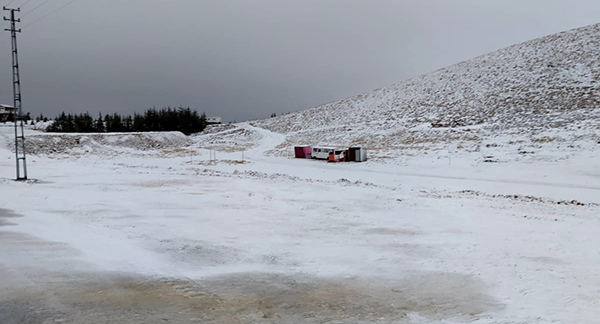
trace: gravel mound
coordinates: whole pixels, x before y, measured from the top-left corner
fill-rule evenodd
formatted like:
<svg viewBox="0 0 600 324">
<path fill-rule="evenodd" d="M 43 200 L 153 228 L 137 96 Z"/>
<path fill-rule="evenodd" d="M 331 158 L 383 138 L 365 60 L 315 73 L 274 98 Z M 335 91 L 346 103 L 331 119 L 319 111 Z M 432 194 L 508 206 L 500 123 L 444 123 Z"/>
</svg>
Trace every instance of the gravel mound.
<svg viewBox="0 0 600 324">
<path fill-rule="evenodd" d="M 185 135 L 180 132 L 155 132 L 151 133 L 127 133 L 105 134 L 45 134 L 26 136 L 26 149 L 27 153 L 36 155 L 51 154 L 77 153 L 82 154 L 104 154 L 113 152 L 116 153 L 126 150 L 143 151 L 148 151 L 179 148 L 187 146 L 192 142 Z"/>
<path fill-rule="evenodd" d="M 194 145 L 199 148 L 212 149 L 227 152 L 239 152 L 247 150 L 256 146 L 261 139 L 261 135 L 257 132 L 241 128 L 234 125 L 217 125 L 219 126 L 208 128 L 204 132 L 191 136 L 194 142 Z"/>
</svg>

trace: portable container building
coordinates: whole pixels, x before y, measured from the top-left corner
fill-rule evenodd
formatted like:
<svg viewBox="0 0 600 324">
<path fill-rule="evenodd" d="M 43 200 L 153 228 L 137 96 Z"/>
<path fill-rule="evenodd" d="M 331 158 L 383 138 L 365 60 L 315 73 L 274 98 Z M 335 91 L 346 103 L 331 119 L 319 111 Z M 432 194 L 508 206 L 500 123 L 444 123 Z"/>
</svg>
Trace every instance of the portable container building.
<svg viewBox="0 0 600 324">
<path fill-rule="evenodd" d="M 296 159 L 297 158 L 312 158 L 312 148 L 309 146 L 295 146 L 294 150 Z"/>
<path fill-rule="evenodd" d="M 347 161 L 363 162 L 367 160 L 367 151 L 365 148 L 357 147 L 352 147 L 348 149 L 348 156 Z"/>
<path fill-rule="evenodd" d="M 367 150 L 365 148 L 361 148 L 360 151 L 360 158 L 357 158 L 358 163 L 359 162 L 363 162 L 367 161 Z"/>
</svg>

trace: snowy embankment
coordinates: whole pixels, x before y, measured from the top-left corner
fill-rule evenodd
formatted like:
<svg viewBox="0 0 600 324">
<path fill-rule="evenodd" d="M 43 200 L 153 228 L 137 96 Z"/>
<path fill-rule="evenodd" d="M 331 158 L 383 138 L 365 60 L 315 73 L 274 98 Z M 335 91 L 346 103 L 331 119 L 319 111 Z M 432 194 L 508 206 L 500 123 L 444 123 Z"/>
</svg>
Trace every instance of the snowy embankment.
<svg viewBox="0 0 600 324">
<path fill-rule="evenodd" d="M 60 154 L 74 155 L 87 154 L 109 155 L 116 154 L 123 152 L 135 153 L 154 152 L 162 150 L 169 150 L 184 149 L 191 143 L 190 139 L 180 132 L 117 133 L 104 133 L 100 134 L 88 133 L 37 133 L 33 131 L 26 135 L 26 150 L 28 154 L 37 155 Z"/>
</svg>

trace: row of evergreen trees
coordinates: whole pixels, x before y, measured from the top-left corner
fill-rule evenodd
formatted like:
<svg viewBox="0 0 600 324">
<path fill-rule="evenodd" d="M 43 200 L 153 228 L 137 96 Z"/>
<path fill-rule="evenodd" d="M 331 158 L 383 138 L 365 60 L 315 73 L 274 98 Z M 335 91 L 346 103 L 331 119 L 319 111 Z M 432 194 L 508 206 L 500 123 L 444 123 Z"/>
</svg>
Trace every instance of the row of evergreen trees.
<svg viewBox="0 0 600 324">
<path fill-rule="evenodd" d="M 158 110 L 155 108 L 148 109 L 142 114 L 138 114 L 122 116 L 117 113 L 107 115 L 103 117 L 101 113 L 95 120 L 89 113 L 73 114 L 67 114 L 63 112 L 54 119 L 54 123 L 47 128 L 47 132 L 76 132 L 80 133 L 97 132 L 139 132 L 162 131 L 179 131 L 187 135 L 194 133 L 201 132 L 206 126 L 206 117 L 205 113 L 200 114 L 196 111 L 189 108 L 174 108 L 169 107 Z"/>
</svg>

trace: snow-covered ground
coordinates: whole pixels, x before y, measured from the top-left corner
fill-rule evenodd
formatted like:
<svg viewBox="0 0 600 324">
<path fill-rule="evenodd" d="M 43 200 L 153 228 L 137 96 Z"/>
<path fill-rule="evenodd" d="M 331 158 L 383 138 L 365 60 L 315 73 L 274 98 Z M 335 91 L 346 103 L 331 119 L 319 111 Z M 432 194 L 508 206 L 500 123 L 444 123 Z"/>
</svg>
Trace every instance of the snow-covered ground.
<svg viewBox="0 0 600 324">
<path fill-rule="evenodd" d="M 460 323 L 597 323 L 600 310 L 600 235 L 600 156 L 595 149 L 581 148 L 564 155 L 541 146 L 534 158 L 519 160 L 512 158 L 496 163 L 482 163 L 476 154 L 458 150 L 401 157 L 405 151 L 389 151 L 398 159 L 336 164 L 264 154 L 286 141 L 286 136 L 244 124 L 189 138 L 172 147 L 123 146 L 118 134 L 108 139 L 91 138 L 94 144 L 84 149 L 68 141 L 74 148 L 28 156 L 30 182 L 14 182 L 14 157 L 10 150 L 11 128 L 0 128 L 0 323 Z M 178 134 L 148 135 L 155 143 L 175 143 Z M 51 135 L 36 134 L 38 145 L 58 141 Z M 592 145 L 585 139 L 574 145 Z"/>
</svg>

